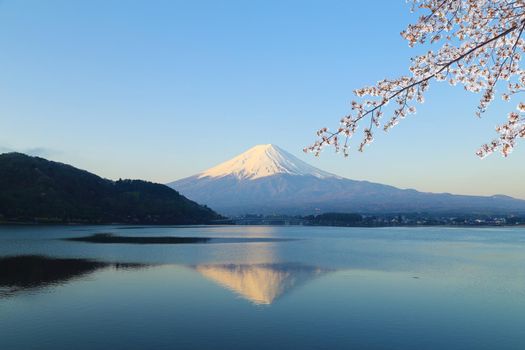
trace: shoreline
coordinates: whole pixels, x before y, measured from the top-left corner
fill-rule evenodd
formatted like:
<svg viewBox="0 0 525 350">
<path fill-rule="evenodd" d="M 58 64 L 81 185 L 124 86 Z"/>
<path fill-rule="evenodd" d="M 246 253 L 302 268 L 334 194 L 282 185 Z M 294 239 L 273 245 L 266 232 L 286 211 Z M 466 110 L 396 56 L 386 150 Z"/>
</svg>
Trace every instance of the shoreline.
<svg viewBox="0 0 525 350">
<path fill-rule="evenodd" d="M 324 225 L 279 224 L 237 224 L 233 223 L 223 224 L 214 223 L 210 224 L 143 224 L 139 223 L 135 224 L 125 223 L 83 223 L 73 222 L 69 223 L 53 222 L 14 222 L 4 221 L 0 223 L 0 227 L 13 226 L 99 226 L 125 226 L 121 229 L 143 228 L 141 227 L 184 228 L 213 227 L 218 227 L 233 226 L 238 227 L 249 226 L 288 227 L 317 227 L 360 228 L 408 228 L 441 227 L 452 228 L 456 227 L 467 228 L 510 228 L 514 227 L 519 228 L 525 228 L 525 224 L 486 224 L 480 225 L 458 224 L 453 225 L 449 224 L 410 225 Z"/>
</svg>

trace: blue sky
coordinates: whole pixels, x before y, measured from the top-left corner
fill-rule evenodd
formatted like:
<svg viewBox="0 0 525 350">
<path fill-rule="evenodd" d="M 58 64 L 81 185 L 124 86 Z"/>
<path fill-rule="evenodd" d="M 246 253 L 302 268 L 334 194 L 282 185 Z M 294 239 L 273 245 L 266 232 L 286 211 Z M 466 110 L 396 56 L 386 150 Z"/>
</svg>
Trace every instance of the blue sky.
<svg viewBox="0 0 525 350">
<path fill-rule="evenodd" d="M 336 127 L 338 119 L 348 112 L 353 90 L 386 77 L 394 77 L 406 73 L 409 59 L 418 49 L 409 49 L 398 33 L 409 23 L 416 20 L 404 0 L 362 1 L 121 1 L 111 0 L 95 1 L 23 1 L 5 0 L 0 3 L 0 151 L 17 150 L 72 164 L 108 178 L 139 178 L 160 182 L 167 182 L 196 173 L 232 157 L 256 144 L 274 143 L 321 169 L 354 179 L 363 179 L 426 191 L 474 194 L 504 194 L 525 198 L 525 145 L 520 145 L 508 160 L 495 155 L 481 161 L 474 154 L 479 145 L 495 137 L 494 125 L 502 121 L 515 104 L 495 103 L 481 121 L 473 115 L 479 96 L 439 83 L 432 85 L 425 104 L 418 108 L 418 114 L 405 120 L 388 134 L 379 132 L 373 145 L 362 154 L 353 152 L 350 158 L 344 159 L 328 150 L 319 159 L 301 152 L 302 148 L 315 140 L 314 131 L 323 126 Z"/>
</svg>

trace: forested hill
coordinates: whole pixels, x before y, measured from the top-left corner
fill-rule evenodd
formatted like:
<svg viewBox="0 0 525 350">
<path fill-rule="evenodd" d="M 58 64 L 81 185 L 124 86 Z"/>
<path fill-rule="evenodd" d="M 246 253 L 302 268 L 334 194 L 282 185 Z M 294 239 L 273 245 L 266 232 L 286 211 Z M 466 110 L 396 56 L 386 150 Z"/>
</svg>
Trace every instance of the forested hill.
<svg viewBox="0 0 525 350">
<path fill-rule="evenodd" d="M 151 224 L 206 224 L 221 217 L 212 210 L 193 202 L 167 186 L 139 180 L 127 180 L 111 181 L 72 166 L 18 153 L 0 153 L 0 221 L 7 222 L 13 221 L 24 222 L 108 223 Z"/>
</svg>

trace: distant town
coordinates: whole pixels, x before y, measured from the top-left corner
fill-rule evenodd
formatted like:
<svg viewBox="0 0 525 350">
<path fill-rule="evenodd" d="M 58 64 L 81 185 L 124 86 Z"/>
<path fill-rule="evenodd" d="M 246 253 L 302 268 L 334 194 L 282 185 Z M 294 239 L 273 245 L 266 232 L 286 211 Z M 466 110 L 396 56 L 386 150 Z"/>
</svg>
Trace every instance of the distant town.
<svg viewBox="0 0 525 350">
<path fill-rule="evenodd" d="M 510 226 L 525 225 L 525 215 L 516 215 L 460 214 L 454 215 L 416 214 L 412 213 L 408 214 L 395 214 L 367 215 L 351 213 L 327 213 L 318 215 L 300 216 L 272 215 L 245 215 L 232 218 L 228 220 L 230 224 L 243 225 L 292 225 L 315 226 L 370 227 L 407 226 Z"/>
</svg>

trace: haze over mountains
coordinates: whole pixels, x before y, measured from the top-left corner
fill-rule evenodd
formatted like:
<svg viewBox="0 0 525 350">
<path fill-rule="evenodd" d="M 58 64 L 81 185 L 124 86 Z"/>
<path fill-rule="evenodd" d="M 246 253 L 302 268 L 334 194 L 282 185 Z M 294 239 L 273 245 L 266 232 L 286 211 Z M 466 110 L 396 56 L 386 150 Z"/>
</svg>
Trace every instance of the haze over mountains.
<svg viewBox="0 0 525 350">
<path fill-rule="evenodd" d="M 525 213 L 525 201 L 502 195 L 490 196 L 472 196 L 421 192 L 411 189 L 400 189 L 392 186 L 369 182 L 352 180 L 315 168 L 275 145 L 268 144 L 256 146 L 234 158 L 196 175 L 167 184 L 189 198 L 212 208 L 222 214 L 231 215 L 254 214 L 284 214 L 303 215 L 326 212 L 395 213 L 413 213 L 418 212 L 437 213 Z"/>
</svg>

